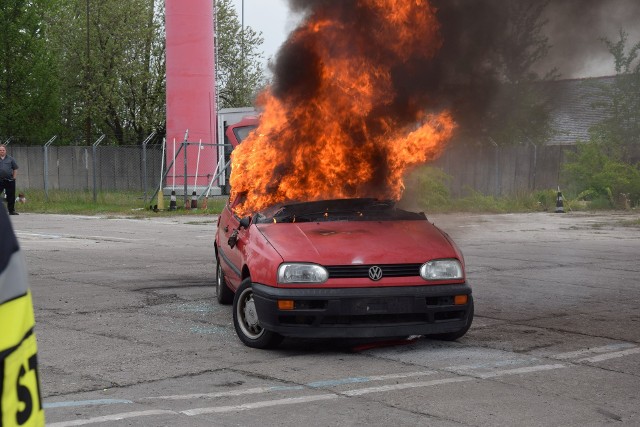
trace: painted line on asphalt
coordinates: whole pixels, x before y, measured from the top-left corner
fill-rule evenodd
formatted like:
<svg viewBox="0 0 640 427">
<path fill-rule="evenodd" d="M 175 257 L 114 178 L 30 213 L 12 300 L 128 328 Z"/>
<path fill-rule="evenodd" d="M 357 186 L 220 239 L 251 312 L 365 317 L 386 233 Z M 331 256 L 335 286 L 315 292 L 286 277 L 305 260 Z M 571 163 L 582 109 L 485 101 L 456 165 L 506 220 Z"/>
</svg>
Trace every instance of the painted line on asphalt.
<svg viewBox="0 0 640 427">
<path fill-rule="evenodd" d="M 37 233 L 21 232 L 19 231 L 15 233 L 19 238 L 24 236 L 31 237 L 35 237 L 47 239 L 59 239 L 63 238 L 63 236 L 52 234 L 41 233 Z"/>
<path fill-rule="evenodd" d="M 163 396 L 147 397 L 144 399 L 178 400 L 184 400 L 204 398 L 209 398 L 226 397 L 248 395 L 266 393 L 274 391 L 301 390 L 305 388 L 302 386 L 271 386 L 269 387 L 259 387 L 247 389 L 213 393 L 200 393 L 180 395 L 171 395 Z"/>
<path fill-rule="evenodd" d="M 439 385 L 453 383 L 471 381 L 475 378 L 467 377 L 457 377 L 438 380 L 388 385 L 384 386 L 350 390 L 333 394 L 313 395 L 249 403 L 240 405 L 199 408 L 181 411 L 181 413 L 190 416 L 214 413 L 234 412 L 269 407 L 312 402 L 330 400 L 345 397 L 351 397 L 374 393 Z"/>
<path fill-rule="evenodd" d="M 467 375 L 471 371 L 482 369 L 498 368 L 506 366 L 523 365 L 541 362 L 539 358 L 523 358 L 521 359 L 516 359 L 496 360 L 489 362 L 480 363 L 468 365 L 455 365 L 442 368 L 442 370 L 462 375 Z"/>
<path fill-rule="evenodd" d="M 146 399 L 183 400 L 202 398 L 213 398 L 245 395 L 266 393 L 276 391 L 302 390 L 306 387 L 315 388 L 329 387 L 347 384 L 360 383 L 417 377 L 420 376 L 432 375 L 436 373 L 435 371 L 419 371 L 413 372 L 392 374 L 364 377 L 351 377 L 333 380 L 319 381 L 313 382 L 298 386 L 279 386 L 259 387 L 242 390 L 236 390 L 223 392 L 209 393 L 200 393 L 180 395 L 172 395 L 149 397 L 144 398 Z"/>
<path fill-rule="evenodd" d="M 525 359 L 527 360 L 503 361 L 498 363 L 450 366 L 442 370 L 462 375 L 464 377 L 422 382 L 399 384 L 346 391 L 339 394 L 347 396 L 356 396 L 376 392 L 380 392 L 413 388 L 471 380 L 475 378 L 486 379 L 509 375 L 523 374 L 565 368 L 564 364 L 541 365 L 510 369 L 506 369 L 483 373 L 474 373 L 470 371 L 487 367 L 492 367 L 531 362 L 536 359 Z M 276 391 L 286 391 L 303 390 L 307 387 L 316 388 L 331 387 L 340 385 L 416 377 L 420 376 L 433 375 L 437 371 L 420 371 L 413 372 L 364 377 L 349 377 L 340 379 L 319 381 L 308 383 L 303 386 L 279 386 L 259 387 L 247 389 L 213 393 L 202 393 L 148 397 L 143 399 L 181 400 L 226 397 L 268 393 Z M 573 359 L 588 354 L 598 354 L 595 356 L 580 359 L 576 362 L 589 362 L 594 363 L 640 353 L 640 348 L 631 343 L 621 343 L 589 348 L 547 356 L 549 358 L 561 360 Z M 99 399 L 95 400 L 54 402 L 45 402 L 43 406 L 47 409 L 80 406 L 123 404 L 132 404 L 134 401 L 123 399 Z M 83 424 L 53 424 L 61 427 L 65 425 L 81 425 L 91 423 L 103 422 L 100 417 L 95 419 L 71 421 Z M 300 403 L 304 402 L 287 399 L 265 402 L 280 402 L 273 405 Z M 137 416 L 154 415 L 153 411 L 135 412 L 127 414 L 143 414 Z M 232 411 L 235 406 L 223 407 L 222 412 Z M 238 405 L 243 411 L 254 407 L 244 405 Z M 164 413 L 176 413 L 171 410 Z M 314 400 L 318 398 L 311 396 Z"/>
<path fill-rule="evenodd" d="M 600 355 L 587 358 L 579 359 L 578 362 L 599 362 L 611 359 L 623 357 L 628 355 L 640 353 L 640 347 L 636 347 L 631 349 L 610 353 Z"/>
<path fill-rule="evenodd" d="M 336 394 L 313 395 L 282 399 L 256 402 L 241 405 L 200 408 L 182 411 L 180 413 L 190 416 L 214 413 L 243 411 L 245 410 L 292 404 L 304 403 L 318 401 L 329 400 L 344 397 L 351 397 L 360 396 L 368 394 L 417 388 L 428 387 L 453 383 L 472 381 L 476 379 L 472 377 L 455 377 L 450 378 L 428 381 L 397 384 L 357 389 L 340 392 Z"/>
<path fill-rule="evenodd" d="M 348 397 L 362 396 L 368 394 L 409 389 L 472 381 L 479 379 L 485 379 L 508 375 L 523 374 L 554 369 L 565 368 L 563 364 L 541 365 L 523 368 L 509 369 L 474 375 L 468 375 L 434 380 L 387 385 L 349 390 L 330 394 L 312 395 L 272 400 L 268 400 L 238 405 L 197 408 L 180 411 L 182 415 L 192 416 L 215 413 L 236 412 L 276 406 L 299 404 Z M 67 421 L 48 425 L 52 427 L 65 427 L 92 424 L 129 418 L 156 415 L 175 415 L 179 412 L 168 410 L 152 410 L 150 411 L 130 412 L 80 420 Z M 237 396 L 242 395 L 265 393 L 278 390 L 304 389 L 303 385 L 302 386 L 259 387 L 228 392 L 151 397 L 146 399 L 163 399 L 176 400 L 206 397 Z M 438 372 L 426 371 L 394 374 L 368 377 L 374 380 L 380 380 L 432 374 Z"/>
<path fill-rule="evenodd" d="M 485 379 L 503 376 L 508 375 L 514 375 L 530 373 L 564 368 L 568 366 L 561 364 L 555 364 L 551 365 L 540 365 L 520 368 L 501 370 L 490 372 L 475 374 L 468 374 L 476 377 L 481 379 Z"/>
<path fill-rule="evenodd" d="M 382 386 L 351 390 L 340 392 L 341 395 L 352 397 L 353 396 L 359 396 L 372 393 L 401 390 L 405 389 L 425 387 L 444 384 L 471 381 L 475 379 L 471 377 L 457 377 L 453 378 L 449 378 L 437 380 L 419 382 L 396 384 Z"/>
<path fill-rule="evenodd" d="M 479 378 L 483 379 L 506 375 L 521 374 L 567 367 L 565 365 L 557 364 L 555 365 L 544 365 L 499 371 L 483 374 L 477 377 L 465 376 L 426 381 L 395 384 L 357 389 L 340 392 L 336 394 L 313 395 L 274 400 L 270 400 L 231 406 L 214 407 L 200 408 L 182 411 L 180 412 L 189 416 L 214 413 L 244 411 L 245 410 L 292 404 L 303 403 L 333 399 L 340 397 L 351 397 L 360 396 L 368 394 L 417 388 L 428 387 L 453 383 L 466 382 L 475 380 Z"/>
<path fill-rule="evenodd" d="M 318 401 L 335 399 L 340 397 L 340 395 L 334 394 L 324 394 L 322 395 L 315 395 L 305 396 L 275 400 L 263 401 L 231 406 L 199 408 L 182 411 L 180 413 L 190 416 L 214 413 L 233 412 L 276 406 L 296 404 Z"/>
<path fill-rule="evenodd" d="M 561 360 L 577 358 L 589 354 L 594 354 L 607 353 L 624 349 L 635 348 L 636 345 L 629 343 L 620 343 L 616 344 L 612 344 L 604 346 L 598 347 L 587 348 L 569 352 L 552 355 L 548 356 L 549 358 Z"/>
<path fill-rule="evenodd" d="M 102 241 L 125 242 L 133 242 L 140 241 L 140 239 L 125 238 L 109 236 L 94 236 L 72 235 L 59 235 L 43 233 L 17 232 L 16 234 L 18 238 L 25 237 L 33 237 L 48 240 L 97 240 Z"/>
<path fill-rule="evenodd" d="M 505 369 L 482 373 L 467 372 L 458 377 L 435 380 L 386 385 L 375 387 L 370 387 L 344 391 L 333 394 L 313 395 L 273 400 L 262 401 L 238 405 L 198 408 L 183 411 L 179 413 L 190 416 L 213 413 L 234 412 L 276 406 L 298 404 L 333 399 L 340 397 L 352 397 L 375 393 L 433 386 L 454 383 L 472 381 L 476 379 L 487 379 L 510 375 L 517 375 L 566 368 L 565 364 L 549 364 L 510 369 Z M 150 397 L 144 399 L 185 400 L 199 398 L 210 398 L 268 393 L 275 391 L 303 390 L 306 386 L 270 386 L 214 393 L 204 393 Z M 407 378 L 436 374 L 436 370 L 414 372 L 365 377 L 352 377 L 335 380 L 319 381 L 308 383 L 306 387 L 318 388 L 357 383 Z M 177 412 L 168 410 L 157 410 L 125 413 L 87 419 L 51 424 L 51 426 L 60 427 L 83 425 L 135 417 L 165 414 L 177 415 Z M 593 362 L 601 361 L 633 354 L 640 353 L 640 348 L 636 347 L 625 350 L 578 360 Z M 75 403 L 98 404 L 130 403 L 130 401 L 113 399 L 105 399 L 93 401 L 79 401 Z M 564 358 L 575 357 L 576 354 L 586 354 L 605 350 L 601 347 L 560 354 Z M 463 365 L 445 368 L 449 370 L 468 370 L 472 365 Z M 58 402 L 53 404 L 59 407 L 66 406 L 73 406 L 73 402 Z M 605 346 L 610 350 L 612 346 Z"/>
<path fill-rule="evenodd" d="M 400 379 L 431 375 L 437 373 L 434 371 L 421 371 L 417 372 L 401 373 L 375 376 L 361 377 L 353 377 L 334 380 L 318 381 L 306 384 L 306 386 L 314 388 L 330 387 L 347 384 L 360 383 L 376 381 L 382 381 L 394 379 Z"/>
<path fill-rule="evenodd" d="M 159 415 L 176 415 L 177 412 L 169 410 L 150 410 L 146 411 L 140 411 L 115 414 L 86 419 L 78 420 L 65 421 L 47 424 L 48 427 L 67 427 L 84 425 L 100 423 L 104 422 L 115 421 L 132 418 Z"/>
<path fill-rule="evenodd" d="M 73 401 L 51 402 L 43 402 L 43 409 L 49 409 L 65 407 L 93 406 L 101 405 L 122 404 L 132 404 L 134 401 L 123 399 L 94 399 L 96 400 Z"/>
<path fill-rule="evenodd" d="M 68 238 L 70 238 L 82 240 L 98 240 L 103 241 L 124 242 L 132 242 L 139 241 L 139 239 L 124 238 L 109 236 L 68 236 Z"/>
</svg>

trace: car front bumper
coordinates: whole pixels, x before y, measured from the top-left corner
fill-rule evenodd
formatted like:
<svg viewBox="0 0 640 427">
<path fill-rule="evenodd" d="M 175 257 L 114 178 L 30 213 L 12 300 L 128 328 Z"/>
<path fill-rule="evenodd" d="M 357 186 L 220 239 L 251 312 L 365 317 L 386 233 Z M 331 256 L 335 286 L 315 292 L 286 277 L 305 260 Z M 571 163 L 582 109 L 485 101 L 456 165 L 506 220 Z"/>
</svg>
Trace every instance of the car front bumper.
<svg viewBox="0 0 640 427">
<path fill-rule="evenodd" d="M 279 288 L 253 283 L 254 299 L 262 328 L 290 337 L 331 338 L 353 338 L 392 337 L 412 335 L 426 335 L 456 332 L 464 328 L 468 324 L 472 305 L 471 288 L 466 284 L 363 288 L 315 288 L 305 289 Z M 278 300 L 294 301 L 294 307 L 291 311 L 278 309 Z M 454 305 L 455 295 L 468 295 L 468 303 L 461 305 Z"/>
</svg>

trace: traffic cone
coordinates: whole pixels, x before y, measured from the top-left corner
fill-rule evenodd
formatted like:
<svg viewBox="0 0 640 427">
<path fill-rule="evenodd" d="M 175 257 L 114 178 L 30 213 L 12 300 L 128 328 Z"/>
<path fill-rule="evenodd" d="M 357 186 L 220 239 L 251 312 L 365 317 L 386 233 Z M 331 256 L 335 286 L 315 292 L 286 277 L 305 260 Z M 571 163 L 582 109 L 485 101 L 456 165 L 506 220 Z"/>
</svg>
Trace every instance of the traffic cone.
<svg viewBox="0 0 640 427">
<path fill-rule="evenodd" d="M 558 187 L 556 206 L 555 213 L 564 213 L 563 201 L 563 197 L 561 192 L 559 188 Z"/>
<path fill-rule="evenodd" d="M 198 208 L 197 204 L 197 200 L 196 191 L 194 191 L 192 192 L 191 203 L 191 209 L 196 209 Z"/>
<path fill-rule="evenodd" d="M 175 190 L 172 190 L 170 198 L 170 202 L 169 209 L 170 210 L 172 211 L 177 209 L 176 202 L 176 197 Z"/>
</svg>

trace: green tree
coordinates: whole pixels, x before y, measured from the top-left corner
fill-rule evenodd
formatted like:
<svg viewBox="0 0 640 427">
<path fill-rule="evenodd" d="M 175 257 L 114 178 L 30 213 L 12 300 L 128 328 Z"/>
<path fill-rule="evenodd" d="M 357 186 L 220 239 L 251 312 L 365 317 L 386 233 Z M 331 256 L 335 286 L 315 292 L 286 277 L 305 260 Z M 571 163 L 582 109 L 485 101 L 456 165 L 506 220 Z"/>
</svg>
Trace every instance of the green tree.
<svg viewBox="0 0 640 427">
<path fill-rule="evenodd" d="M 489 135 L 500 145 L 510 145 L 530 142 L 542 146 L 553 133 L 550 122 L 550 109 L 547 95 L 541 82 L 557 78 L 556 70 L 546 71 L 544 75 L 539 75 L 534 69 L 547 55 L 551 46 L 544 32 L 544 28 L 547 22 L 543 17 L 549 1 L 524 1 L 510 2 L 504 5 L 506 12 L 504 36 L 496 47 L 496 68 L 501 84 L 494 103 L 489 109 Z"/>
<path fill-rule="evenodd" d="M 640 148 L 640 62 L 638 58 L 640 42 L 627 49 L 628 34 L 621 30 L 619 39 L 615 42 L 603 39 L 614 60 L 616 75 L 612 81 L 594 83 L 599 95 L 593 106 L 604 113 L 605 118 L 590 129 L 590 138 L 588 142 L 580 143 L 576 154 L 571 154 L 565 168 L 566 177 L 575 192 L 592 197 L 606 198 L 612 206 L 619 204 L 621 199 L 630 201 L 636 205 L 640 203 L 640 166 L 639 162 Z"/>
<path fill-rule="evenodd" d="M 529 143 L 542 144 L 548 140 L 552 133 L 549 101 L 542 82 L 557 78 L 556 70 L 538 72 L 541 62 L 548 54 L 550 47 L 548 38 L 544 32 L 546 23 L 545 14 L 549 1 L 531 0 L 507 1 L 499 0 L 476 0 L 472 2 L 441 0 L 435 0 L 442 21 L 443 47 L 439 53 L 445 65 L 445 72 L 440 76 L 444 86 L 456 91 L 453 98 L 453 109 L 463 136 L 472 141 L 493 142 L 501 146 Z"/>
<path fill-rule="evenodd" d="M 0 137 L 5 138 L 12 137 L 15 141 L 23 143 L 41 143 L 58 132 L 59 93 L 56 75 L 55 58 L 47 45 L 47 26 L 44 19 L 50 2 L 46 0 L 3 0 L 0 4 Z"/>
<path fill-rule="evenodd" d="M 261 61 L 263 57 L 262 52 L 258 50 L 263 42 L 262 34 L 257 32 L 250 27 L 243 27 L 239 21 L 237 13 L 230 0 L 216 0 L 215 9 L 216 21 L 216 48 L 217 86 L 220 108 L 244 107 L 251 106 L 257 93 L 265 84 L 265 77 Z"/>
<path fill-rule="evenodd" d="M 601 145 L 608 155 L 624 162 L 629 162 L 640 146 L 640 61 L 638 57 L 640 50 L 640 42 L 627 49 L 628 35 L 625 31 L 621 29 L 618 41 L 614 42 L 607 39 L 603 39 L 614 60 L 616 75 L 612 83 L 606 82 L 594 83 L 599 92 L 600 101 L 593 104 L 594 108 L 601 110 L 607 118 L 590 129 L 591 140 Z"/>
<path fill-rule="evenodd" d="M 59 69 L 63 98 L 62 120 L 70 137 L 82 136 L 85 143 L 90 143 L 103 133 L 119 144 L 138 143 L 154 130 L 164 131 L 165 123 L 165 57 L 163 11 L 162 3 L 155 0 L 129 0 L 125 2 L 114 0 L 59 0 L 54 19 L 57 30 L 52 45 L 59 58 Z"/>
</svg>

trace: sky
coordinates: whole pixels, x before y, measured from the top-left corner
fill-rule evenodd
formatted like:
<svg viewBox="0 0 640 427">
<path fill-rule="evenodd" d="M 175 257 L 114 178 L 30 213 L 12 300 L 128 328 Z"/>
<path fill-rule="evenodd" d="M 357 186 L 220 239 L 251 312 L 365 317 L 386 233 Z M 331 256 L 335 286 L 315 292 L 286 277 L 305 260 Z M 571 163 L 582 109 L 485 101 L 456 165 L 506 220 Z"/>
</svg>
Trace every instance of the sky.
<svg viewBox="0 0 640 427">
<path fill-rule="evenodd" d="M 253 28 L 255 31 L 263 33 L 264 42 L 261 48 L 264 52 L 265 63 L 276 54 L 279 48 L 284 42 L 291 31 L 295 28 L 297 21 L 294 17 L 290 17 L 287 0 L 233 0 L 239 17 L 242 21 L 242 5 L 244 2 L 244 25 Z"/>
<path fill-rule="evenodd" d="M 628 47 L 640 41 L 640 28 L 637 24 L 640 14 L 640 0 L 603 0 L 600 7 L 591 7 L 590 10 L 568 11 L 562 10 L 563 6 L 551 8 L 547 29 L 552 47 L 546 66 L 559 67 L 562 78 L 578 78 L 609 75 L 615 74 L 611 57 L 599 38 L 604 36 L 617 41 L 619 28 L 624 28 L 630 33 Z M 264 42 L 261 48 L 264 53 L 265 69 L 268 60 L 276 55 L 280 46 L 284 43 L 288 35 L 297 25 L 299 17 L 290 13 L 287 0 L 233 0 L 240 20 L 244 3 L 244 25 L 252 27 L 255 31 L 263 33 Z M 565 0 L 551 5 L 561 5 L 574 3 L 580 5 L 580 1 Z"/>
</svg>

